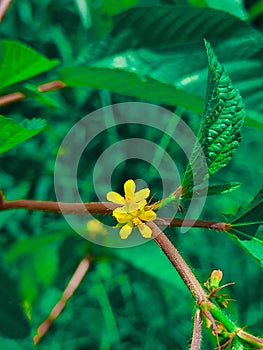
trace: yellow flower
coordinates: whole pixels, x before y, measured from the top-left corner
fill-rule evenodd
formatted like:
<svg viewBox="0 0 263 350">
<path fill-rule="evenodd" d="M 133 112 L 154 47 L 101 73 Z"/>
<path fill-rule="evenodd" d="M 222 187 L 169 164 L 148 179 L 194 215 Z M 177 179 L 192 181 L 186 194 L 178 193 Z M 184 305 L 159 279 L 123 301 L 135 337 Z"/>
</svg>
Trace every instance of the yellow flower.
<svg viewBox="0 0 263 350">
<path fill-rule="evenodd" d="M 115 192 L 109 192 L 107 195 L 107 199 L 112 202 L 118 204 L 123 204 L 123 206 L 116 208 L 113 212 L 113 216 L 117 219 L 118 223 L 117 227 L 121 227 L 120 232 L 120 237 L 125 240 L 132 232 L 133 227 L 137 226 L 142 236 L 146 238 L 150 238 L 152 234 L 151 228 L 146 225 L 145 222 L 154 220 L 156 217 L 156 213 L 147 205 L 146 198 L 149 198 L 150 190 L 147 188 L 143 189 L 135 193 L 136 186 L 133 180 L 127 180 L 124 185 L 124 191 L 125 195 L 124 197 L 119 194 Z"/>
<path fill-rule="evenodd" d="M 139 209 L 144 207 L 147 203 L 145 199 L 149 197 L 150 191 L 148 188 L 143 189 L 137 192 L 135 192 L 136 186 L 134 181 L 133 180 L 129 180 L 125 182 L 124 187 L 124 193 L 125 193 L 124 197 L 119 194 L 120 193 L 114 192 L 108 192 L 107 196 L 107 200 L 112 202 L 116 204 L 123 204 L 127 212 L 133 212 Z"/>
</svg>

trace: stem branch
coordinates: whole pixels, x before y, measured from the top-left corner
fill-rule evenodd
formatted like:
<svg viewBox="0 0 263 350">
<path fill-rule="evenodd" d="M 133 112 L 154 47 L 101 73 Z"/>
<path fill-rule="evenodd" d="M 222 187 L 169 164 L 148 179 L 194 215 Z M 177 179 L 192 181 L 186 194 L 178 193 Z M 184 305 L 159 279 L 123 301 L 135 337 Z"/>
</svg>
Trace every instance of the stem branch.
<svg viewBox="0 0 263 350">
<path fill-rule="evenodd" d="M 59 301 L 54 307 L 47 318 L 40 325 L 37 330 L 37 334 L 35 335 L 33 340 L 35 345 L 39 343 L 43 336 L 48 332 L 54 321 L 61 313 L 65 307 L 67 302 L 72 296 L 78 287 L 89 269 L 91 260 L 90 256 L 86 256 L 86 257 L 82 259 L 70 280 Z"/>
</svg>

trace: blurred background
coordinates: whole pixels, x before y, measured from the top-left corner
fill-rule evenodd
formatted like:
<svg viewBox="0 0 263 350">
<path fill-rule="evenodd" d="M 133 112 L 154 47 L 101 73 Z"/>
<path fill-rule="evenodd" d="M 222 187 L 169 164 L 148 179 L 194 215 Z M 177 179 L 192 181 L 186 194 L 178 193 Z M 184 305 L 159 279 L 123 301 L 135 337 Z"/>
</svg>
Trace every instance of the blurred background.
<svg viewBox="0 0 263 350">
<path fill-rule="evenodd" d="M 127 70 L 135 66 L 140 76 L 146 75 L 167 83 L 175 82 L 190 93 L 194 92 L 204 100 L 206 90 L 207 62 L 203 40 L 204 35 L 209 41 L 244 98 L 248 116 L 242 131 L 242 142 L 232 161 L 211 178 L 211 184 L 222 184 L 234 181 L 242 182 L 241 187 L 234 192 L 209 197 L 200 218 L 210 220 L 225 220 L 224 214 L 234 213 L 239 207 L 251 201 L 262 185 L 263 171 L 262 153 L 263 107 L 263 32 L 263 1 L 239 1 L 105 0 L 62 0 L 58 2 L 47 0 L 13 1 L 0 26 L 1 38 L 21 41 L 47 57 L 61 60 L 60 68 L 95 63 L 99 66 L 112 65 L 117 54 L 128 59 Z M 13 210 L 0 213 L 0 229 L 1 259 L 9 274 L 1 278 L 1 287 L 8 290 L 9 278 L 16 279 L 18 295 L 33 327 L 31 338 L 58 300 L 79 263 L 88 252 L 95 259 L 81 284 L 47 334 L 37 346 L 40 350 L 51 349 L 80 350 L 89 349 L 113 350 L 128 349 L 186 349 L 191 339 L 192 310 L 194 303 L 189 292 L 153 241 L 138 247 L 119 250 L 93 245 L 72 231 L 62 216 L 56 214 Z M 201 114 L 185 106 L 173 106 L 156 101 L 121 94 L 103 88 L 99 89 L 79 86 L 46 93 L 40 98 L 30 98 L 2 107 L 0 114 L 18 121 L 39 117 L 45 119 L 48 125 L 44 132 L 0 156 L 0 186 L 8 199 L 22 199 L 55 200 L 53 177 L 55 161 L 59 147 L 68 130 L 79 120 L 89 113 L 113 103 L 136 101 L 155 103 L 177 113 L 197 133 Z M 249 326 L 256 333 L 263 335 L 263 301 L 261 289 L 263 281 L 262 267 L 252 259 L 224 233 L 194 228 L 184 234 L 174 228 L 166 232 L 179 250 L 193 268 L 201 282 L 205 282 L 213 269 L 221 269 L 224 274 L 223 283 L 236 282 L 228 290 L 234 301 L 229 304 L 230 312 L 242 326 Z M 80 163 L 78 171 L 80 191 L 85 201 L 95 200 L 92 181 L 92 170 L 98 156 L 112 144 L 118 140 L 136 136 L 159 142 L 160 136 L 156 130 L 133 128 L 114 128 L 94 141 L 95 151 L 86 152 Z M 125 161 L 117 168 L 112 180 L 113 189 L 122 193 L 122 185 L 128 178 L 140 178 L 146 181 L 158 200 L 162 194 L 158 172 L 141 161 Z M 182 177 L 187 161 L 182 151 L 171 141 L 164 147 L 174 160 Z M 3 349 L 30 349 L 30 340 L 9 339 L 3 336 L 0 340 Z M 28 84 L 37 85 L 57 79 L 56 69 L 31 79 Z M 177 18 L 176 11 L 182 12 L 182 21 L 166 22 L 168 14 Z M 163 13 L 157 22 L 151 23 L 146 14 Z M 213 348 L 209 335 L 204 333 L 204 349 Z M 200 23 L 194 24 L 195 13 L 201 13 Z M 188 85 L 182 83 L 186 78 L 195 76 Z M 214 18 L 209 28 L 208 18 Z M 144 12 L 144 6 L 151 8 Z M 167 24 L 173 23 L 174 29 Z"/>
</svg>

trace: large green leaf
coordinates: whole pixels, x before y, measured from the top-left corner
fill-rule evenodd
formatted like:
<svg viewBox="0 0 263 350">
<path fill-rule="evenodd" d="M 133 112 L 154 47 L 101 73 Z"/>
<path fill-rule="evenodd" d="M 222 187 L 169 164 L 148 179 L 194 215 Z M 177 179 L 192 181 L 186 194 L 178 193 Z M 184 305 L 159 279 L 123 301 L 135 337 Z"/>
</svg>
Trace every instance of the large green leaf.
<svg viewBox="0 0 263 350">
<path fill-rule="evenodd" d="M 146 75 L 142 76 L 137 72 L 133 73 L 122 69 L 111 68 L 87 67 L 79 67 L 65 68 L 60 71 L 60 77 L 67 86 L 87 86 L 93 88 L 104 88 L 119 93 L 130 96 L 133 96 L 151 101 L 173 105 L 180 105 L 187 108 L 191 105 L 191 110 L 198 112 L 202 109 L 203 101 L 201 97 L 194 94 L 185 92 L 177 88 L 171 84 L 167 84 L 152 78 Z"/>
<path fill-rule="evenodd" d="M 217 58 L 208 42 L 205 42 L 206 46 L 208 58 L 209 69 L 208 78 L 208 82 L 205 107 L 202 118 L 198 136 L 200 142 L 207 160 L 209 174 L 213 174 L 223 167 L 227 165 L 241 140 L 240 131 L 244 121 L 245 113 L 243 102 L 238 90 L 234 87 L 230 78 L 225 72 L 223 66 L 219 63 Z"/>
<path fill-rule="evenodd" d="M 263 95 L 261 87 L 263 79 L 262 60 L 261 55 L 255 56 L 263 46 L 263 35 L 249 24 L 228 13 L 210 8 L 194 8 L 186 5 L 178 7 L 159 6 L 134 8 L 124 12 L 117 16 L 115 25 L 111 32 L 98 42 L 94 43 L 88 47 L 84 57 L 79 57 L 79 64 L 85 66 L 89 65 L 102 68 L 121 69 L 137 75 L 142 78 L 149 77 L 161 82 L 174 85 L 179 89 L 195 95 L 198 94 L 201 100 L 205 94 L 207 67 L 206 58 L 202 45 L 203 37 L 212 42 L 219 58 L 230 75 L 235 85 L 239 90 L 244 99 L 247 109 L 263 112 Z M 262 127 L 258 118 L 256 123 L 252 120 L 248 120 L 248 125 Z M 197 111 L 196 107 L 189 102 L 186 109 Z"/>
<path fill-rule="evenodd" d="M 226 166 L 232 157 L 241 139 L 240 130 L 243 124 L 245 116 L 244 106 L 240 95 L 237 89 L 233 87 L 232 81 L 225 72 L 223 67 L 219 62 L 209 43 L 205 42 L 207 51 L 209 68 L 208 73 L 208 80 L 207 87 L 206 102 L 200 125 L 198 135 L 198 139 L 207 162 L 208 174 L 211 175 L 218 171 L 222 167 Z M 196 162 L 198 162 L 198 153 L 201 151 L 196 147 L 193 151 L 189 164 L 186 170 L 182 184 L 183 188 L 188 192 L 192 190 L 192 170 L 196 176 L 201 168 Z"/>
<path fill-rule="evenodd" d="M 16 123 L 11 119 L 0 116 L 0 154 L 5 152 L 11 149 L 20 143 L 34 136 L 44 129 L 46 125 L 45 121 L 41 119 L 24 120 L 22 125 Z"/>
<path fill-rule="evenodd" d="M 18 339 L 22 338 L 26 338 L 30 333 L 30 326 L 29 322 L 24 313 L 20 305 L 19 301 L 19 297 L 17 291 L 17 286 L 15 280 L 9 276 L 7 269 L 4 269 L 2 265 L 0 265 L 0 278 L 1 282 L 0 297 L 0 335 L 10 338 Z"/>
<path fill-rule="evenodd" d="M 243 55 L 250 56 L 262 47 L 263 41 L 262 34 L 253 28 L 247 23 L 228 13 L 210 8 L 191 7 L 187 6 L 167 6 L 139 7 L 130 9 L 116 16 L 115 25 L 111 32 L 102 40 L 94 44 L 85 59 L 93 60 L 132 49 L 146 48 L 162 54 L 174 52 L 176 49 L 183 54 L 186 46 L 193 52 L 196 44 L 201 50 L 201 45 L 203 38 L 213 42 L 213 46 L 217 48 L 223 45 L 224 41 L 239 39 L 244 45 L 238 48 L 238 53 L 243 51 Z M 199 62 L 193 59 L 192 63 L 197 66 Z M 220 50 L 230 56 L 229 51 L 225 52 L 223 47 Z M 192 69 L 187 65 L 186 69 Z M 125 32 L 122 28 L 126 28 Z M 236 43 L 232 44 L 236 47 Z"/>
<path fill-rule="evenodd" d="M 228 235 L 249 254 L 263 267 L 263 232 L 262 228 L 263 222 L 263 186 L 261 189 L 252 201 L 252 202 L 247 205 L 242 207 L 238 210 L 236 214 L 229 217 L 229 221 L 232 227 Z"/>
<path fill-rule="evenodd" d="M 57 60 L 50 60 L 36 52 L 36 51 L 25 45 L 21 43 L 16 41 L 6 40 L 2 40 L 0 43 L 0 89 L 19 82 L 49 70 L 55 66 L 60 62 Z"/>
</svg>

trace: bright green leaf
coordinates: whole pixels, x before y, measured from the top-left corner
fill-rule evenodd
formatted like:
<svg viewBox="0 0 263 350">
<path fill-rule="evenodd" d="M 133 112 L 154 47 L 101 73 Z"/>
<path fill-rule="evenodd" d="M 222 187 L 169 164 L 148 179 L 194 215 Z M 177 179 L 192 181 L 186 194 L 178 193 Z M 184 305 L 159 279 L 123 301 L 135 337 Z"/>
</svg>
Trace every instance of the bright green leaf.
<svg viewBox="0 0 263 350">
<path fill-rule="evenodd" d="M 172 105 L 180 105 L 187 108 L 191 105 L 191 110 L 198 112 L 202 109 L 203 103 L 202 98 L 194 94 L 190 94 L 178 89 L 171 84 L 163 83 L 147 76 L 141 76 L 137 73 L 133 73 L 120 69 L 92 67 L 73 67 L 71 68 L 65 68 L 60 71 L 60 77 L 67 86 L 87 86 L 91 88 L 101 88 L 111 90 L 111 91 L 152 101 Z"/>
<path fill-rule="evenodd" d="M 44 129 L 46 125 L 45 121 L 41 119 L 35 118 L 31 120 L 24 120 L 22 125 L 17 124 L 11 119 L 0 116 L 0 154 L 5 152 L 11 149 L 20 143 L 34 136 L 40 132 Z"/>
<path fill-rule="evenodd" d="M 1 64 L 0 69 L 0 89 L 6 87 L 37 75 L 41 73 L 45 72 L 51 69 L 55 66 L 59 64 L 59 60 L 50 60 L 36 52 L 36 51 L 25 45 L 19 42 L 15 41 L 8 40 L 4 40 L 0 42 L 0 60 Z"/>
</svg>

